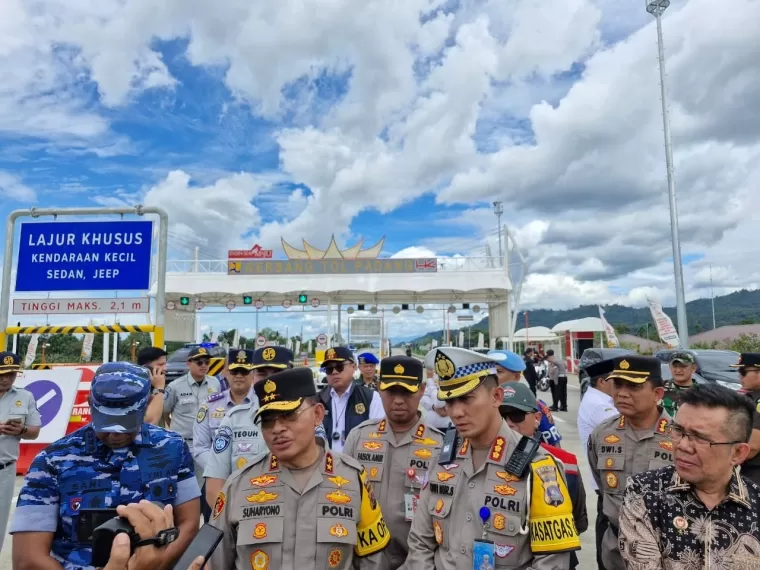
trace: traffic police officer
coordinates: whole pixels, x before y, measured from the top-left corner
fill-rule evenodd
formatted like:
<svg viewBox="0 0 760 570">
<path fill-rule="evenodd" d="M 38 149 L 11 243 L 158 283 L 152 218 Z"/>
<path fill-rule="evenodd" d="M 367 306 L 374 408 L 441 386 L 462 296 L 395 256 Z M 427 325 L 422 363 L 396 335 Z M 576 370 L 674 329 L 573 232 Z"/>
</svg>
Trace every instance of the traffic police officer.
<svg viewBox="0 0 760 570">
<path fill-rule="evenodd" d="M 347 456 L 325 450 L 316 444 L 313 431 L 321 423 L 325 410 L 316 397 L 316 388 L 311 370 L 305 367 L 279 372 L 253 386 L 261 405 L 254 418 L 260 423 L 268 451 L 231 476 L 218 496 L 214 506 L 211 524 L 224 532 L 224 537 L 210 559 L 213 570 L 247 569 L 260 570 L 287 568 L 312 569 L 386 568 L 385 550 L 390 540 L 390 534 L 366 473 L 359 463 Z"/>
<path fill-rule="evenodd" d="M 613 371 L 608 377 L 613 381 L 612 396 L 619 415 L 615 415 L 598 425 L 590 436 L 587 446 L 589 464 L 594 478 L 602 493 L 603 511 L 608 520 L 608 528 L 602 540 L 602 561 L 606 570 L 625 570 L 625 566 L 619 551 L 618 538 L 618 519 L 628 478 L 639 473 L 673 464 L 673 445 L 669 438 L 670 417 L 658 404 L 664 393 L 660 362 L 658 358 L 631 355 L 615 358 Z"/>
<path fill-rule="evenodd" d="M 205 470 L 212 455 L 212 445 L 219 427 L 226 414 L 237 405 L 250 404 L 253 396 L 251 388 L 253 380 L 253 361 L 254 351 L 246 349 L 234 349 L 229 351 L 227 365 L 227 373 L 231 380 L 229 389 L 208 396 L 207 403 L 201 404 L 197 414 L 196 422 L 193 428 L 193 437 L 192 448 L 194 459 Z M 202 489 L 202 509 L 204 520 L 208 521 L 210 514 L 210 508 Z"/>
<path fill-rule="evenodd" d="M 440 347 L 428 353 L 424 364 L 435 369 L 439 379 L 439 398 L 447 402 L 447 408 L 457 430 L 448 432 L 439 457 L 432 457 L 428 484 L 424 486 L 408 539 L 409 555 L 403 567 L 408 570 L 448 570 L 478 567 L 484 563 L 492 568 L 497 565 L 536 570 L 555 570 L 569 567 L 570 552 L 581 547 L 573 519 L 572 504 L 561 464 L 540 448 L 537 441 L 521 437 L 504 422 L 499 413 L 505 390 L 497 384 L 495 364 L 488 356 L 460 348 Z M 458 437 L 455 442 L 451 436 L 456 433 Z"/>
<path fill-rule="evenodd" d="M 439 452 L 443 439 L 443 434 L 434 428 L 426 425 L 418 409 L 420 400 L 424 392 L 420 388 L 423 383 L 423 366 L 421 360 L 404 356 L 395 356 L 382 359 L 380 364 L 379 392 L 386 416 L 383 420 L 373 419 L 362 423 L 348 435 L 343 451 L 361 463 L 367 471 L 369 480 L 373 485 L 392 536 L 387 552 L 391 569 L 394 570 L 402 565 L 408 553 L 407 538 L 421 488 L 428 470 L 430 458 Z"/>
<path fill-rule="evenodd" d="M 378 377 L 376 368 L 379 363 L 378 358 L 372 353 L 366 352 L 358 355 L 358 360 L 360 375 L 359 379 L 356 380 L 356 384 L 362 386 L 373 389 L 377 389 Z"/>
<path fill-rule="evenodd" d="M 209 505 L 213 504 L 226 479 L 236 470 L 242 468 L 252 458 L 266 451 L 259 427 L 254 424 L 253 416 L 260 405 L 252 388 L 246 402 L 229 409 L 220 423 L 215 435 L 212 450 L 208 455 L 204 473 L 206 480 L 206 498 Z M 251 357 L 252 380 L 253 384 L 275 373 L 293 367 L 293 352 L 287 348 L 276 346 L 258 348 Z"/>
<path fill-rule="evenodd" d="M 61 565 L 67 570 L 80 570 L 91 567 L 92 553 L 91 542 L 81 540 L 93 529 L 81 527 L 88 520 L 81 516 L 84 509 L 102 509 L 147 500 L 173 505 L 175 526 L 180 530 L 179 538 L 165 549 L 161 567 L 169 567 L 188 546 L 198 530 L 200 493 L 193 471 L 193 462 L 188 446 L 178 434 L 144 422 L 151 386 L 150 379 L 145 368 L 123 362 L 112 362 L 99 367 L 92 380 L 90 393 L 91 423 L 51 444 L 37 455 L 28 472 L 20 493 L 10 532 L 14 535 L 13 552 L 23 554 L 21 568 L 55 568 Z"/>
<path fill-rule="evenodd" d="M 15 464 L 19 455 L 19 444 L 21 439 L 34 440 L 39 436 L 41 420 L 34 397 L 31 392 L 13 385 L 22 366 L 19 356 L 11 352 L 0 352 L 0 551 L 3 544 L 11 508 L 16 474 Z"/>
<path fill-rule="evenodd" d="M 522 384 L 514 384 L 505 387 L 500 413 L 510 427 L 525 437 L 540 438 L 539 425 L 542 418 L 536 397 L 530 388 Z M 580 473 L 577 457 L 573 454 L 560 448 L 542 442 L 541 447 L 555 458 L 562 462 L 567 480 L 568 489 L 573 505 L 573 515 L 576 529 L 580 535 L 588 529 L 588 518 L 584 483 Z M 578 567 L 578 560 L 576 554 L 572 551 L 570 569 Z"/>
<path fill-rule="evenodd" d="M 750 452 L 748 458 L 741 466 L 741 474 L 760 486 L 760 367 L 760 353 L 742 353 L 737 364 L 731 366 L 738 369 L 741 379 L 742 389 L 752 401 L 755 412 L 753 416 L 753 431 L 749 442 L 750 446 Z"/>
<path fill-rule="evenodd" d="M 181 435 L 185 440 L 189 447 L 193 447 L 193 427 L 196 421 L 200 406 L 205 403 L 209 395 L 221 392 L 221 384 L 217 378 L 207 375 L 210 362 L 210 356 L 208 350 L 201 346 L 192 348 L 188 355 L 188 373 L 178 378 L 166 387 L 164 403 L 164 411 L 167 427 Z M 199 487 L 203 482 L 203 467 L 197 460 L 194 467 Z"/>
<path fill-rule="evenodd" d="M 669 362 L 669 366 L 672 378 L 665 383 L 665 392 L 662 403 L 663 407 L 670 417 L 674 418 L 678 408 L 679 402 L 678 395 L 680 391 L 691 388 L 694 384 L 693 375 L 696 371 L 696 361 L 693 354 L 687 351 L 677 351 L 672 353 Z"/>
</svg>

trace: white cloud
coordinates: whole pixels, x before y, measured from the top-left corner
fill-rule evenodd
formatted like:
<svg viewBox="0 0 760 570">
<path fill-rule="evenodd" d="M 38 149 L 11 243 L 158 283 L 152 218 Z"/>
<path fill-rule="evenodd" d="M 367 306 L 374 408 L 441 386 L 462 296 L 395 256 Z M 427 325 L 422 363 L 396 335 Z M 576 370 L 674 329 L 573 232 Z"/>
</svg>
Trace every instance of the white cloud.
<svg viewBox="0 0 760 570">
<path fill-rule="evenodd" d="M 7 199 L 18 202 L 34 202 L 37 198 L 36 192 L 31 188 L 27 186 L 15 175 L 4 171 L 0 171 L 0 193 Z"/>
</svg>

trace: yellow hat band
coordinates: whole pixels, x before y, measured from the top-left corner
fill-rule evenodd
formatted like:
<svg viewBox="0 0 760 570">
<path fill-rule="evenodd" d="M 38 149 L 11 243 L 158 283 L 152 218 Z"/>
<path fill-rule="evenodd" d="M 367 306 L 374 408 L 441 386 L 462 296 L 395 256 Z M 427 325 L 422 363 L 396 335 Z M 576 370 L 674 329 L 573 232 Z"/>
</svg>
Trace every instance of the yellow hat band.
<svg viewBox="0 0 760 570">
<path fill-rule="evenodd" d="M 481 384 L 481 378 L 475 378 L 456 385 L 456 386 L 439 387 L 437 394 L 438 399 L 443 400 L 443 401 L 458 398 L 476 389 Z"/>
<path fill-rule="evenodd" d="M 608 376 L 608 379 L 620 379 L 628 381 L 632 383 L 639 384 L 643 384 L 649 379 L 649 375 L 641 376 L 629 376 L 630 373 L 622 373 L 618 371 L 614 371 L 613 373 Z"/>
<path fill-rule="evenodd" d="M 303 397 L 293 401 L 285 401 L 273 402 L 265 404 L 258 409 L 254 417 L 254 423 L 264 413 L 274 411 L 289 412 L 297 409 L 303 402 Z"/>
<path fill-rule="evenodd" d="M 383 382 L 382 379 L 379 386 L 380 390 L 386 390 L 392 387 L 397 386 L 402 387 L 406 389 L 411 393 L 415 393 L 419 391 L 419 384 L 412 384 L 405 382 L 401 381 L 389 382 Z M 417 381 L 416 377 L 414 380 Z"/>
</svg>

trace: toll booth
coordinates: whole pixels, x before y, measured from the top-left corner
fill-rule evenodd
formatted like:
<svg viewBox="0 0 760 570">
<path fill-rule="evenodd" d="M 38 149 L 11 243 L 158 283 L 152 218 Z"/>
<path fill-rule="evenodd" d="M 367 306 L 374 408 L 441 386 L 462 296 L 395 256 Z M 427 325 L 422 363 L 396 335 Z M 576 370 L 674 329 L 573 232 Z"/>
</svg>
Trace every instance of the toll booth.
<svg viewBox="0 0 760 570">
<path fill-rule="evenodd" d="M 578 366 L 580 357 L 584 350 L 594 347 L 595 334 L 603 332 L 604 330 L 601 320 L 597 317 L 588 317 L 580 319 L 567 321 L 559 323 L 552 328 L 552 332 L 563 337 L 562 348 L 562 355 L 565 359 L 568 372 L 575 374 L 578 372 Z"/>
</svg>

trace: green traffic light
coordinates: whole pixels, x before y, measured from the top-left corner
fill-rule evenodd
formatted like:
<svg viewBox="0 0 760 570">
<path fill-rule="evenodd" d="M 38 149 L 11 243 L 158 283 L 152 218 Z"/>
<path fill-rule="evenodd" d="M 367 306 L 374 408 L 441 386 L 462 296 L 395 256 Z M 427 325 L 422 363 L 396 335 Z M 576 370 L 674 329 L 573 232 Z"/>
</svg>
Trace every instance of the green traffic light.
<svg viewBox="0 0 760 570">
<path fill-rule="evenodd" d="M 243 300 L 244 305 L 248 305 L 252 304 L 252 297 L 250 296 L 245 296 L 244 295 Z"/>
<path fill-rule="evenodd" d="M 180 300 L 180 304 L 184 306 L 188 306 L 190 304 L 190 300 L 189 297 L 181 297 Z"/>
<path fill-rule="evenodd" d="M 303 294 L 300 294 L 298 298 L 298 302 L 301 303 L 306 303 L 308 299 L 307 295 Z"/>
</svg>

